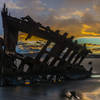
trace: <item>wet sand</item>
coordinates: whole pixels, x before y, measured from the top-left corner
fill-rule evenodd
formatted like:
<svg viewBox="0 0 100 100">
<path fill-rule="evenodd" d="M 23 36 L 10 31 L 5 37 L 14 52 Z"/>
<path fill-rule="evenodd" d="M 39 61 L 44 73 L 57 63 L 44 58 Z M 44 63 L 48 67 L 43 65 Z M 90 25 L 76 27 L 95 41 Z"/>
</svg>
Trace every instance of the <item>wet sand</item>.
<svg viewBox="0 0 100 100">
<path fill-rule="evenodd" d="M 81 93 L 79 94 L 82 94 L 82 99 L 80 100 L 100 100 L 100 79 L 89 79 L 85 80 L 81 80 L 73 81 L 69 81 L 62 83 L 58 84 L 54 83 L 55 84 L 41 84 L 35 85 L 32 87 L 0 87 L 0 100 L 66 100 L 66 98 L 60 96 L 60 95 L 64 89 L 69 90 L 73 90 Z"/>
<path fill-rule="evenodd" d="M 84 80 L 71 81 L 67 81 L 63 83 L 57 84 L 56 83 L 52 84 L 46 84 L 48 83 L 42 84 L 34 84 L 33 87 L 0 87 L 0 100 L 68 100 L 65 98 L 60 96 L 60 95 L 64 89 L 69 90 L 77 91 L 78 92 L 82 95 L 82 99 L 80 100 L 100 100 L 100 77 L 96 79 L 93 78 Z M 94 68 L 93 72 L 100 73 L 100 59 L 98 58 L 87 58 L 89 59 L 85 59 L 82 64 L 88 69 L 88 62 L 91 61 L 93 62 L 93 66 Z"/>
</svg>

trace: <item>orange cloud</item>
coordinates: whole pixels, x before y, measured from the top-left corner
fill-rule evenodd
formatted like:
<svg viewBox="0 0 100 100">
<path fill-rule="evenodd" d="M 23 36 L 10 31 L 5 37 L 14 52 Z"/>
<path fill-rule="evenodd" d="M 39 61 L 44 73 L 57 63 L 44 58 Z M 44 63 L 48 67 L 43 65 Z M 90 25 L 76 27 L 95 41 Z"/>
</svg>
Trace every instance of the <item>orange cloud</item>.
<svg viewBox="0 0 100 100">
<path fill-rule="evenodd" d="M 73 15 L 82 17 L 84 14 L 82 11 L 78 11 L 78 10 L 74 12 L 71 14 Z"/>
<path fill-rule="evenodd" d="M 96 36 L 100 35 L 100 34 L 93 32 L 87 32 L 87 30 L 92 28 L 92 27 L 86 24 L 83 24 L 83 27 L 81 33 L 85 35 L 91 35 Z"/>
<path fill-rule="evenodd" d="M 47 41 L 43 39 L 35 36 L 33 36 L 27 40 L 24 39 L 26 38 L 28 34 L 26 33 L 24 33 L 20 32 L 18 37 L 18 41 L 23 42 L 25 43 L 26 41 L 26 43 L 32 41 L 39 41 L 37 40 Z"/>
</svg>

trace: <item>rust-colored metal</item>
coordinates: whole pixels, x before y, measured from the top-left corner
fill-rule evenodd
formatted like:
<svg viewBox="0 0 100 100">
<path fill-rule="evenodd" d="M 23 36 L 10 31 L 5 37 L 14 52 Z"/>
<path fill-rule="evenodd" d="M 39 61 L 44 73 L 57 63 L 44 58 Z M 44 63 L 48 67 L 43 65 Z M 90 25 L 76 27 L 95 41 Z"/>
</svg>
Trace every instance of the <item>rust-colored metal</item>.
<svg viewBox="0 0 100 100">
<path fill-rule="evenodd" d="M 41 72 L 41 66 L 45 66 L 44 69 L 47 69 L 56 67 L 61 68 L 61 66 L 66 64 L 66 66 L 63 66 L 67 68 L 68 64 L 71 64 L 72 59 L 76 56 L 75 60 L 74 60 L 73 64 L 76 64 L 77 61 L 80 57 L 80 61 L 78 62 L 79 66 L 83 60 L 90 51 L 85 48 L 77 43 L 77 41 L 74 41 L 73 43 L 73 36 L 69 38 L 67 37 L 68 33 L 64 33 L 64 35 L 60 35 L 60 31 L 59 30 L 55 31 L 51 30 L 52 29 L 48 26 L 46 26 L 46 27 L 39 23 L 35 21 L 29 16 L 19 18 L 13 17 L 10 15 L 9 14 L 5 4 L 4 3 L 4 8 L 3 8 L 1 13 L 2 17 L 3 26 L 4 32 L 4 45 L 5 45 L 4 49 L 4 53 L 8 55 L 11 54 L 15 55 L 16 53 L 16 47 L 18 40 L 19 31 L 24 32 L 29 35 L 26 38 L 26 40 L 30 38 L 32 36 L 37 36 L 41 38 L 43 38 L 47 40 L 47 42 L 38 54 L 36 58 L 34 59 L 33 67 L 34 74 L 37 69 L 38 68 L 34 67 L 35 66 L 40 66 L 38 67 L 39 69 L 37 70 Z M 48 53 L 47 48 L 51 42 L 55 43 L 55 45 L 51 48 L 51 52 L 50 50 Z M 40 58 L 46 53 L 47 55 L 43 62 L 40 61 Z M 65 52 L 63 51 L 67 48 L 66 52 Z M 69 58 L 66 60 L 67 56 Z M 49 60 L 51 62 L 48 64 Z M 84 53 L 85 55 L 85 56 L 83 55 Z M 62 57 L 60 56 L 63 55 Z M 64 52 L 64 54 L 62 53 Z M 24 61 L 25 63 L 25 60 Z M 31 66 L 32 68 L 32 65 Z"/>
</svg>

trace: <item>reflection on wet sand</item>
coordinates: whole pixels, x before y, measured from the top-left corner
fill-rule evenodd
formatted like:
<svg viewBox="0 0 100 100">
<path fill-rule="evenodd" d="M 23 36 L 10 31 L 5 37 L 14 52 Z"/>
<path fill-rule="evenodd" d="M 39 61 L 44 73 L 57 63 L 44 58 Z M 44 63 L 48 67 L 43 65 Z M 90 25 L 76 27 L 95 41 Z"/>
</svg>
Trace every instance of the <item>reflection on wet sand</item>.
<svg viewBox="0 0 100 100">
<path fill-rule="evenodd" d="M 65 89 L 69 91 L 75 91 L 79 93 L 83 97 L 79 100 L 100 100 L 100 79 L 89 79 L 87 80 L 81 80 L 73 81 L 69 81 L 62 83 L 58 84 L 54 83 L 56 84 L 48 84 L 44 83 L 40 84 L 34 84 L 33 87 L 6 87 L 0 88 L 0 100 L 68 100 L 67 98 L 63 97 L 60 96 L 61 92 Z"/>
<path fill-rule="evenodd" d="M 80 81 L 82 80 L 78 81 L 74 81 L 74 83 L 72 80 L 71 84 L 69 81 L 69 84 L 66 84 L 68 85 L 63 87 L 67 89 L 65 90 L 70 90 L 68 91 L 72 90 L 80 93 L 81 95 L 81 100 L 100 100 L 100 79 L 87 79 L 89 80 Z"/>
<path fill-rule="evenodd" d="M 76 81 L 75 84 L 77 84 L 76 86 L 76 88 L 73 88 L 73 90 L 79 91 L 78 92 L 80 91 L 81 96 L 82 96 L 81 100 L 99 100 L 100 99 L 100 80 L 99 79 L 89 79 L 89 80 L 85 80 L 85 81 L 83 81 L 83 83 L 82 82 L 79 83 L 79 87 L 77 87 L 78 84 L 77 83 L 79 82 Z M 74 84 L 74 82 L 73 83 Z M 73 86 L 74 87 L 74 85 Z M 77 88 L 77 89 L 76 88 Z"/>
</svg>

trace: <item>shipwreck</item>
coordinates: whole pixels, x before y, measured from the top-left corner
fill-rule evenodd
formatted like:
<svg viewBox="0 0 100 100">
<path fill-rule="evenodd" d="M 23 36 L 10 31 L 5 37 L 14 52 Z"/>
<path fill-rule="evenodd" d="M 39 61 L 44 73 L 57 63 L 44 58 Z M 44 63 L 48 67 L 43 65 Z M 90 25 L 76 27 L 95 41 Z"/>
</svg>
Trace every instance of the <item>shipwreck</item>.
<svg viewBox="0 0 100 100">
<path fill-rule="evenodd" d="M 63 33 L 65 34 L 61 35 L 59 30 L 54 31 L 48 26 L 44 26 L 40 23 L 35 21 L 29 16 L 27 16 L 19 18 L 14 17 L 9 14 L 8 9 L 7 10 L 5 3 L 4 6 L 1 12 L 2 18 L 3 27 L 4 33 L 4 39 L 0 38 L 0 77 L 5 79 L 8 77 L 20 77 L 30 79 L 34 78 L 34 76 L 38 76 L 41 75 L 43 79 L 47 77 L 47 75 L 56 76 L 56 79 L 60 79 L 62 76 L 64 80 L 69 78 L 70 79 L 81 79 L 89 77 L 91 75 L 92 67 L 89 71 L 85 69 L 85 67 L 81 65 L 81 64 L 84 59 L 91 51 L 86 48 L 85 43 L 84 45 L 80 45 L 76 42 L 78 41 L 73 41 L 74 37 L 67 37 L 68 33 Z M 32 36 L 36 36 L 44 39 L 48 41 L 46 43 L 34 59 L 32 57 L 26 56 L 25 56 L 16 52 L 16 47 L 18 42 L 18 38 L 19 32 L 23 32 L 28 35 L 26 38 L 26 40 L 32 37 Z M 14 62 L 16 59 L 20 59 L 21 61 L 21 63 L 18 68 Z M 26 63 L 28 66 L 28 67 L 27 71 L 24 71 L 24 67 Z M 53 47 L 48 50 L 46 49 L 50 46 L 48 45 L 53 45 L 51 46 Z"/>
</svg>

